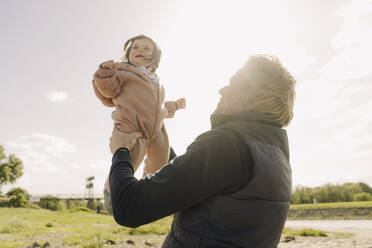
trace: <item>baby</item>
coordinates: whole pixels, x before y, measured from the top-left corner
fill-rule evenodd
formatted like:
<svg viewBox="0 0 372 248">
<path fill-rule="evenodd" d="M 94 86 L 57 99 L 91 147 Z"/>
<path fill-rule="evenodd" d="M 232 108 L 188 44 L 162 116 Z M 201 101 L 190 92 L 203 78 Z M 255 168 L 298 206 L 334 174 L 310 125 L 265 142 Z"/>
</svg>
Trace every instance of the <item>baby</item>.
<svg viewBox="0 0 372 248">
<path fill-rule="evenodd" d="M 114 129 L 127 133 L 138 132 L 142 133 L 142 137 L 138 139 L 131 151 L 131 162 L 135 172 L 143 160 L 145 155 L 147 155 L 143 176 L 155 172 L 168 162 L 170 147 L 168 137 L 163 121 L 164 118 L 172 118 L 178 109 L 184 109 L 186 106 L 185 98 L 181 98 L 176 101 L 168 101 L 164 103 L 165 91 L 163 87 L 159 84 L 159 79 L 155 73 L 160 61 L 161 51 L 155 42 L 150 38 L 144 35 L 140 35 L 132 38 L 127 41 L 124 46 L 124 51 L 123 62 L 119 63 L 112 61 L 108 61 L 101 64 L 94 75 L 93 86 L 96 95 L 106 107 L 116 107 L 112 114 L 114 122 Z M 105 195 L 109 193 L 109 184 L 107 179 L 105 186 Z"/>
</svg>

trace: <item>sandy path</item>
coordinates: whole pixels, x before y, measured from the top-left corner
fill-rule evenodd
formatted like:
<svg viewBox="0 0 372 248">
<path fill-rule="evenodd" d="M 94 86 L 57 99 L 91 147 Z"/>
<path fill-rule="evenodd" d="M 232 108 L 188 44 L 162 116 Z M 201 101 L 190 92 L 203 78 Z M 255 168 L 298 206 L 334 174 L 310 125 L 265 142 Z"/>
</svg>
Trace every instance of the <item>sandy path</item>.
<svg viewBox="0 0 372 248">
<path fill-rule="evenodd" d="M 288 242 L 281 242 L 277 248 L 298 248 L 302 247 L 321 248 L 372 248 L 372 229 L 368 228 L 348 228 L 326 227 L 316 228 L 326 232 L 329 237 L 306 237 L 296 236 L 294 241 Z M 311 226 L 296 226 L 296 228 L 291 229 L 315 228 Z M 347 234 L 351 234 L 349 237 L 346 235 L 339 236 L 340 233 Z M 284 237 L 281 238 L 284 239 Z"/>
<path fill-rule="evenodd" d="M 366 227 L 358 228 L 354 227 L 352 228 L 322 227 L 316 228 L 310 225 L 306 226 L 294 225 L 296 226 L 287 225 L 286 227 L 293 229 L 311 228 L 326 231 L 329 237 L 306 237 L 296 236 L 294 241 L 284 242 L 285 236 L 283 236 L 278 248 L 351 248 L 372 248 L 372 228 L 364 228 Z M 157 235 L 153 234 L 151 235 L 127 235 L 124 237 L 124 241 L 114 245 L 106 245 L 103 247 L 122 248 L 160 248 L 166 235 Z M 58 248 L 66 247 L 75 248 L 80 246 L 63 246 L 61 240 L 57 243 L 53 242 L 51 247 Z M 339 235 L 341 233 L 344 235 Z"/>
<path fill-rule="evenodd" d="M 347 238 L 334 237 L 296 237 L 296 240 L 287 243 L 281 242 L 277 248 L 308 248 L 308 247 L 313 248 L 372 248 L 372 239 L 359 238 L 355 237 Z"/>
<path fill-rule="evenodd" d="M 278 248 L 372 248 L 372 239 L 371 234 L 362 230 L 353 230 L 354 236 L 348 237 L 343 236 L 339 237 L 330 233 L 329 237 L 306 237 L 296 236 L 294 241 L 288 242 L 283 242 L 284 238 L 283 236 Z M 122 248 L 160 248 L 163 241 L 166 235 L 158 235 L 130 236 L 128 235 L 124 241 L 118 244 L 112 245 L 106 245 L 103 247 Z M 60 243 L 58 244 L 54 243 L 51 247 L 58 248 L 67 247 L 76 248 L 81 246 L 64 246 Z M 351 233 L 350 230 L 341 230 L 340 228 L 339 232 L 350 231 L 347 233 Z"/>
<path fill-rule="evenodd" d="M 294 241 L 288 242 L 284 242 L 284 235 L 278 247 L 279 248 L 372 248 L 372 239 L 371 230 L 355 229 L 334 229 L 330 230 L 325 230 L 330 237 L 306 237 L 296 236 Z M 112 247 L 119 248 L 127 248 L 131 247 L 134 248 L 147 247 L 160 248 L 163 241 L 165 237 L 164 235 L 149 235 L 145 236 L 131 236 L 127 238 L 135 243 L 133 244 L 129 244 L 125 242 Z M 348 236 L 346 235 L 339 236 L 333 233 L 348 233 L 353 235 Z"/>
</svg>

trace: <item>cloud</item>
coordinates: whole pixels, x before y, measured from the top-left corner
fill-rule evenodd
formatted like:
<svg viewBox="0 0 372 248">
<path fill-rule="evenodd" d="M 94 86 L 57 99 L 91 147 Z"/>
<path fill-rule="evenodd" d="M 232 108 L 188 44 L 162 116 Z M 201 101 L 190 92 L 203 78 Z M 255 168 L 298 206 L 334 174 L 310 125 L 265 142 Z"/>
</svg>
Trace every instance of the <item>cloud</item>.
<svg viewBox="0 0 372 248">
<path fill-rule="evenodd" d="M 53 91 L 55 92 L 50 92 L 45 95 L 49 101 L 53 102 L 57 102 L 64 101 L 68 97 L 66 93 L 59 91 Z"/>
<path fill-rule="evenodd" d="M 343 24 L 340 31 L 332 41 L 331 46 L 335 51 L 339 51 L 321 70 L 322 73 L 335 80 L 344 80 L 362 78 L 371 74 L 370 58 L 372 57 L 372 51 L 370 48 L 370 44 L 372 44 L 372 1 L 352 1 L 347 5 L 341 6 L 335 15 L 343 18 Z"/>
<path fill-rule="evenodd" d="M 291 152 L 291 162 L 293 166 L 294 183 L 305 185 L 320 185 L 326 182 L 342 182 L 358 180 L 368 170 L 372 156 L 372 115 L 368 114 L 372 108 L 372 101 L 370 97 L 372 88 L 368 84 L 368 80 L 344 81 L 337 81 L 324 77 L 320 77 L 300 82 L 297 86 L 297 94 L 295 106 L 294 122 L 288 127 Z M 362 177 L 368 182 L 372 182 L 372 177 Z M 315 176 L 314 171 L 319 171 Z"/>
<path fill-rule="evenodd" d="M 21 136 L 10 142 L 4 142 L 5 155 L 14 154 L 23 161 L 24 169 L 24 175 L 18 179 L 15 185 L 8 184 L 4 188 L 3 193 L 11 187 L 21 187 L 25 188 L 31 193 L 46 193 L 50 194 L 72 192 L 76 193 L 78 192 L 83 193 L 85 189 L 85 178 L 90 175 L 95 175 L 94 188 L 95 194 L 101 195 L 103 186 L 111 165 L 111 156 L 100 159 L 86 161 L 85 157 L 82 162 L 78 157 L 78 153 L 72 154 L 78 150 L 76 146 L 63 137 L 54 136 L 49 134 L 36 134 Z"/>
<path fill-rule="evenodd" d="M 305 125 L 310 121 L 322 122 L 326 120 L 334 120 L 334 115 L 338 115 L 338 109 L 341 107 L 345 108 L 349 103 L 349 99 L 339 93 L 345 85 L 342 83 L 336 82 L 323 78 L 319 77 L 302 81 L 297 84 L 296 88 L 295 115 L 294 116 L 296 122 L 299 121 Z"/>
<path fill-rule="evenodd" d="M 30 136 L 25 136 L 19 137 L 16 141 L 17 146 L 21 149 L 25 151 L 35 151 L 50 155 L 59 158 L 61 155 L 63 153 L 76 151 L 76 147 L 68 142 L 65 138 L 61 137 L 54 136 L 46 134 L 37 134 L 37 133 Z"/>
<path fill-rule="evenodd" d="M 36 172 L 49 172 L 56 173 L 64 171 L 56 166 L 56 164 L 63 154 L 72 152 L 76 151 L 76 147 L 68 142 L 65 138 L 61 137 L 54 136 L 46 134 L 35 134 L 28 136 L 22 136 L 11 142 L 7 142 L 4 144 L 5 150 L 8 154 L 14 154 L 23 161 L 25 171 Z"/>
<path fill-rule="evenodd" d="M 372 108 L 372 102 L 369 98 L 367 90 L 359 85 L 356 86 L 339 88 L 333 96 L 328 99 L 328 105 L 324 98 L 318 97 L 316 101 L 322 103 L 317 105 L 320 112 L 318 122 L 318 127 L 325 130 L 327 140 L 323 143 L 331 146 L 332 152 L 322 145 L 321 146 L 323 151 L 328 151 L 328 154 L 339 154 L 336 156 L 343 158 L 352 158 L 361 157 L 372 153 L 372 141 L 371 137 L 372 127 L 372 116 L 367 114 Z M 324 104 L 324 109 L 319 108 Z"/>
</svg>

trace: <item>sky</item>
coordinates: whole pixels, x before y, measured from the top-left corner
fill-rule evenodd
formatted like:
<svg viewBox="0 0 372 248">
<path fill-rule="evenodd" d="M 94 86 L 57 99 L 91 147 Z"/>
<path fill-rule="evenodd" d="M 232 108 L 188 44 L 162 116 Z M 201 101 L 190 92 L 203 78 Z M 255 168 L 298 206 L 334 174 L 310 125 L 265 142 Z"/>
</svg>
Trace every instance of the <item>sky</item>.
<svg viewBox="0 0 372 248">
<path fill-rule="evenodd" d="M 94 175 L 94 192 L 100 195 L 110 167 L 111 156 L 108 145 L 112 129 L 111 108 L 104 107 L 95 96 L 91 84 L 93 74 L 101 62 L 111 59 L 120 60 L 124 42 L 135 35 L 144 34 L 153 38 L 162 50 L 162 58 L 157 73 L 166 90 L 166 100 L 174 100 L 180 97 L 186 97 L 187 109 L 178 111 L 174 118 L 165 120 L 171 145 L 180 156 L 196 137 L 210 128 L 209 118 L 219 99 L 218 89 L 228 84 L 230 78 L 253 53 L 278 55 L 284 65 L 297 80 L 294 119 L 288 128 L 293 184 L 312 187 L 329 183 L 358 182 L 362 181 L 372 185 L 372 69 L 370 61 L 372 56 L 372 0 L 300 0 L 294 1 L 254 0 L 250 1 L 186 0 L 124 0 L 118 1 L 76 0 L 5 0 L 0 2 L 0 111 L 0 145 L 4 146 L 6 155 L 14 154 L 24 162 L 24 174 L 15 184 L 2 186 L 3 193 L 14 186 L 22 187 L 32 194 L 85 194 L 85 179 Z M 141 167 L 135 174 L 138 178 L 142 173 Z"/>
</svg>

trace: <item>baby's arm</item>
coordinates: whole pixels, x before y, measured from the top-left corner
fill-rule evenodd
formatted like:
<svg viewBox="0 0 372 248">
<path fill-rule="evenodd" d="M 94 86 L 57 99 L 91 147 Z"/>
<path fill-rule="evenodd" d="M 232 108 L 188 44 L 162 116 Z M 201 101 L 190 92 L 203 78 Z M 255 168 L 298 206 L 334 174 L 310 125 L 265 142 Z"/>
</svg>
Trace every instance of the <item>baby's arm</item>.
<svg viewBox="0 0 372 248">
<path fill-rule="evenodd" d="M 164 104 L 165 108 L 166 108 L 168 113 L 166 117 L 167 118 L 172 118 L 175 114 L 176 111 L 180 109 L 185 109 L 186 107 L 186 102 L 185 98 L 181 98 L 175 101 L 166 101 Z"/>
<path fill-rule="evenodd" d="M 118 80 L 116 68 L 116 63 L 112 60 L 111 60 L 101 64 L 98 69 L 94 75 L 93 83 L 97 97 L 101 99 L 110 99 L 114 98 L 119 95 L 121 90 L 122 84 L 122 82 Z"/>
</svg>

